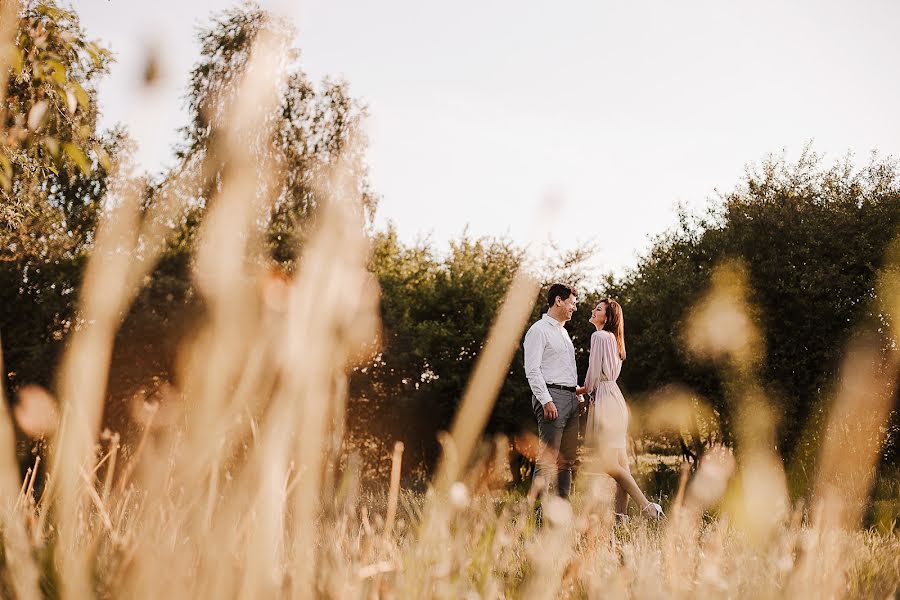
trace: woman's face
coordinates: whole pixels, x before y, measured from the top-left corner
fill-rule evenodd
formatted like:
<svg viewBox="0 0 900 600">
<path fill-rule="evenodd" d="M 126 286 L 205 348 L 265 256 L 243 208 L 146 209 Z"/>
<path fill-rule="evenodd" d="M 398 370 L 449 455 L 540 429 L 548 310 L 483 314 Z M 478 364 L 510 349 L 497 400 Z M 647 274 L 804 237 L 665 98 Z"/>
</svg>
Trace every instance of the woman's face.
<svg viewBox="0 0 900 600">
<path fill-rule="evenodd" d="M 604 325 L 607 319 L 606 314 L 606 310 L 607 308 L 605 303 L 602 302 L 597 304 L 595 308 L 592 311 L 590 321 L 592 323 L 597 327 L 600 328 Z"/>
</svg>

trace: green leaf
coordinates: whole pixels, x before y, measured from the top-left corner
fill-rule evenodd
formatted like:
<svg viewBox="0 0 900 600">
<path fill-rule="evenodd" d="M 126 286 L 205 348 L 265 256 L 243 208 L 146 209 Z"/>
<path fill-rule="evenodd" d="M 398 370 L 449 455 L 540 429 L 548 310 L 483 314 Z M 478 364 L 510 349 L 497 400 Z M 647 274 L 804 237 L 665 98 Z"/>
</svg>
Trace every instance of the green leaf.
<svg viewBox="0 0 900 600">
<path fill-rule="evenodd" d="M 91 171 L 91 163 L 83 151 L 74 144 L 70 143 L 64 143 L 62 146 L 63 150 L 68 157 L 77 165 L 84 175 L 89 175 Z"/>
<path fill-rule="evenodd" d="M 20 77 L 23 71 L 24 65 L 24 56 L 21 49 L 12 44 L 8 46 L 8 59 L 12 72 L 16 77 Z"/>
<path fill-rule="evenodd" d="M 95 153 L 100 164 L 105 171 L 109 172 L 112 167 L 112 162 L 110 156 L 102 146 L 101 144 L 95 143 L 93 147 Z"/>
<path fill-rule="evenodd" d="M 52 78 L 56 83 L 62 86 L 66 83 L 66 68 L 61 61 L 53 59 L 44 61 L 46 62 L 44 63 Z"/>
<path fill-rule="evenodd" d="M 52 6 L 45 4 L 39 4 L 35 9 L 36 12 L 43 14 L 53 19 L 58 19 L 61 15 L 62 11 Z"/>
<path fill-rule="evenodd" d="M 90 107 L 90 97 L 88 93 L 82 86 L 74 82 L 70 84 L 70 90 L 74 93 L 78 103 L 84 111 L 88 111 Z"/>
<path fill-rule="evenodd" d="M 53 91 L 57 96 L 59 100 L 60 105 L 65 106 L 67 105 L 67 101 L 66 90 L 63 86 L 54 85 Z"/>
<path fill-rule="evenodd" d="M 12 164 L 8 157 L 3 154 L 0 154 L 0 174 L 2 174 L 9 178 L 12 178 L 13 171 Z"/>
<path fill-rule="evenodd" d="M 105 54 L 104 49 L 100 48 L 97 44 L 90 42 L 84 45 L 84 47 L 94 64 L 95 68 L 99 69 L 103 67 L 103 57 Z"/>
</svg>

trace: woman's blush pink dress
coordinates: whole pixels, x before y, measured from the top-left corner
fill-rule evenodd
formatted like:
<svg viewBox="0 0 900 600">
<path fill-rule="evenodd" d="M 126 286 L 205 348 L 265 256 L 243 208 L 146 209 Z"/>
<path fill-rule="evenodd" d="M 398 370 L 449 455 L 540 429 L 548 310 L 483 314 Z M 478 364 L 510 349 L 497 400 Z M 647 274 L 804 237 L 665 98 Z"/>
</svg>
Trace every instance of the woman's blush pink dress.
<svg viewBox="0 0 900 600">
<path fill-rule="evenodd" d="M 601 330 L 592 334 L 588 371 L 585 378 L 585 386 L 588 392 L 592 392 L 594 400 L 589 410 L 585 435 L 586 445 L 595 448 L 625 448 L 628 425 L 628 410 L 623 396 L 616 382 L 622 368 L 622 361 L 619 357 L 615 336 L 609 331 Z"/>
</svg>

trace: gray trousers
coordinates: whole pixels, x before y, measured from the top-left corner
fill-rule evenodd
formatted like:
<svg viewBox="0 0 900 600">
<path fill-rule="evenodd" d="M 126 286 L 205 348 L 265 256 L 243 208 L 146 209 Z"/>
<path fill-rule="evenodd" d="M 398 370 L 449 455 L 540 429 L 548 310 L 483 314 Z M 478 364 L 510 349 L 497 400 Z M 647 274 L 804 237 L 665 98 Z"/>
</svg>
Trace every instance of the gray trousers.
<svg viewBox="0 0 900 600">
<path fill-rule="evenodd" d="M 543 407 L 536 397 L 532 396 L 532 406 L 537 422 L 540 447 L 533 478 L 535 484 L 540 477 L 545 492 L 553 489 L 560 497 L 568 498 L 571 491 L 572 473 L 577 451 L 579 422 L 577 400 L 573 392 L 550 388 L 549 391 L 558 412 L 558 418 L 550 422 L 544 418 Z"/>
</svg>

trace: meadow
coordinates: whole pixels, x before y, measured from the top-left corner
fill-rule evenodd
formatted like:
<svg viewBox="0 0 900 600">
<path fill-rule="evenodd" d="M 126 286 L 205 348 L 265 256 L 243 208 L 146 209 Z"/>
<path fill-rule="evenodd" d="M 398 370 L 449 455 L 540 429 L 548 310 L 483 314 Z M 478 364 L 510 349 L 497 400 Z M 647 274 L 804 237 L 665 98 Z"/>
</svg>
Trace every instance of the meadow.
<svg viewBox="0 0 900 600">
<path fill-rule="evenodd" d="M 240 143 L 232 146 L 238 171 L 228 179 L 206 223 L 198 256 L 198 283 L 211 309 L 201 328 L 183 344 L 176 382 L 151 382 L 131 399 L 130 417 L 140 433 L 126 444 L 117 432 L 99 429 L 109 357 L 121 309 L 135 294 L 150 260 L 128 260 L 136 244 L 153 249 L 156 219 L 138 219 L 136 197 L 126 195 L 100 228 L 80 301 L 87 325 L 75 331 L 59 374 L 61 420 L 53 420 L 56 400 L 34 389 L 20 395 L 14 415 L 3 414 L 4 595 L 10 597 L 366 597 L 572 598 L 589 597 L 893 597 L 900 583 L 900 541 L 893 526 L 860 530 L 897 370 L 882 367 L 877 350 L 863 345 L 849 353 L 820 455 L 816 488 L 808 503 L 789 501 L 784 469 L 772 446 L 773 423 L 747 361 L 757 335 L 743 312 L 740 272 L 724 266 L 706 297 L 701 320 L 688 336 L 694 350 L 728 369 L 746 405 L 737 448 L 711 448 L 693 469 L 685 463 L 675 492 L 663 498 L 668 520 L 650 523 L 635 512 L 626 524 L 613 524 L 609 478 L 590 474 L 590 456 L 585 456 L 572 503 L 546 499 L 544 527 L 534 527 L 534 497 L 527 489 L 509 490 L 508 439 L 483 440 L 482 432 L 539 285 L 524 269 L 509 289 L 449 433 L 442 438 L 443 456 L 426 494 L 400 489 L 401 444 L 395 447 L 390 481 L 362 481 L 354 455 L 340 457 L 349 368 L 369 352 L 378 330 L 378 293 L 366 266 L 367 245 L 344 170 L 335 169 L 327 183 L 330 196 L 295 277 L 288 280 L 249 269 L 235 240 L 247 235 L 251 213 L 240 209 L 240 191 L 256 185 L 257 168 L 240 158 Z M 20 482 L 13 453 L 12 417 L 23 431 L 49 439 L 51 461 L 41 495 L 34 495 L 35 475 Z M 637 419 L 649 428 L 672 429 L 695 407 L 673 392 Z M 655 466 L 644 461 L 635 468 L 645 481 Z"/>
<path fill-rule="evenodd" d="M 284 164 L 261 161 L 254 150 L 268 142 L 279 99 L 279 32 L 262 29 L 203 159 L 171 175 L 148 206 L 140 180 L 127 169 L 111 169 L 106 210 L 97 226 L 78 296 L 78 322 L 69 329 L 53 392 L 34 387 L 19 388 L 14 403 L 0 396 L 1 595 L 12 598 L 590 598 L 892 598 L 900 588 L 900 539 L 895 525 L 897 488 L 888 483 L 887 501 L 874 505 L 870 498 L 897 384 L 900 350 L 861 337 L 847 348 L 822 435 L 816 439 L 811 491 L 800 498 L 789 493 L 789 474 L 777 450 L 775 412 L 757 370 L 762 340 L 751 311 L 747 273 L 738 261 L 719 264 L 683 333 L 690 354 L 721 372 L 732 402 L 733 444 L 711 446 L 694 462 L 637 456 L 634 468 L 642 483 L 667 475 L 667 483 L 650 485 L 669 518 L 650 522 L 635 509 L 626 523 L 613 522 L 611 481 L 591 467 L 595 457 L 583 455 L 572 503 L 555 498 L 543 499 L 544 525 L 534 525 L 535 493 L 510 484 L 508 437 L 484 435 L 489 417 L 539 293 L 541 283 L 526 263 L 511 279 L 448 431 L 440 435 L 441 455 L 425 492 L 404 489 L 400 480 L 405 448 L 391 439 L 390 476 L 376 481 L 361 475 L 360 450 L 344 443 L 351 372 L 375 353 L 381 328 L 379 285 L 368 267 L 371 252 L 358 177 L 361 157 L 352 142 L 311 182 L 321 203 L 292 272 L 274 272 L 266 259 L 260 217 L 276 202 Z M 127 431 L 102 427 L 116 336 L 127 311 L 165 252 L 185 189 L 211 189 L 191 260 L 193 282 L 205 308 L 196 325 L 180 343 L 172 379 L 149 379 L 125 399 Z M 697 436 L 715 412 L 696 397 L 672 387 L 661 390 L 636 416 L 642 440 L 676 430 Z M 893 340 L 900 322 L 900 251 L 892 253 L 876 290 Z M 42 441 L 44 451 L 22 480 L 14 448 L 17 431 Z"/>
</svg>

